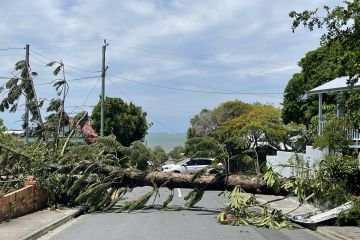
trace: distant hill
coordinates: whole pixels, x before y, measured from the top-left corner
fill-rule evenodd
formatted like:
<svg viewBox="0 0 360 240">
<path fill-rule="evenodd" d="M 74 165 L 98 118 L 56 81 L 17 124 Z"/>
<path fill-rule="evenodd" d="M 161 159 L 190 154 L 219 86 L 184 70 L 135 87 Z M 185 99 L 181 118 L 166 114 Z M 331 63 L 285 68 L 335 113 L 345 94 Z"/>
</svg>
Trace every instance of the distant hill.
<svg viewBox="0 0 360 240">
<path fill-rule="evenodd" d="M 149 133 L 145 138 L 145 144 L 150 148 L 152 148 L 156 146 L 160 146 L 167 152 L 171 151 L 175 146 L 184 146 L 184 145 L 186 138 L 186 133 Z"/>
</svg>

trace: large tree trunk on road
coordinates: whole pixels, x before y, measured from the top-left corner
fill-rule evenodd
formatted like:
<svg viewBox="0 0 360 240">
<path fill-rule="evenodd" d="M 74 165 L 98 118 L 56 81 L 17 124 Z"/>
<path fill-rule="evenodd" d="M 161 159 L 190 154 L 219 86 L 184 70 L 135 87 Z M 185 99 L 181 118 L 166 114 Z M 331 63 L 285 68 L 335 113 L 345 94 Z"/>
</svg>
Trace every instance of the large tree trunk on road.
<svg viewBox="0 0 360 240">
<path fill-rule="evenodd" d="M 123 184 L 131 187 L 146 186 L 152 186 L 154 181 L 156 185 L 171 188 L 195 188 L 207 190 L 232 190 L 236 186 L 240 186 L 246 193 L 263 194 L 268 194 L 287 195 L 288 191 L 282 190 L 279 192 L 275 192 L 274 189 L 268 187 L 260 178 L 255 176 L 235 175 L 230 175 L 226 181 L 226 177 L 219 178 L 214 175 L 207 175 L 201 176 L 193 182 L 191 182 L 193 175 L 188 174 L 155 172 L 147 173 L 136 171 L 131 171 L 126 173 L 121 184 Z"/>
<path fill-rule="evenodd" d="M 219 177 L 215 175 L 202 175 L 193 182 L 192 179 L 194 175 L 178 173 L 167 173 L 155 171 L 150 173 L 137 170 L 124 169 L 119 167 L 112 166 L 101 164 L 94 166 L 94 164 L 89 161 L 83 161 L 78 163 L 81 167 L 78 169 L 84 171 L 92 163 L 97 173 L 107 176 L 112 173 L 118 172 L 117 177 L 122 180 L 111 184 L 115 187 L 130 187 L 153 186 L 153 181 L 158 187 L 179 188 L 189 188 L 193 189 L 195 188 L 207 190 L 231 190 L 236 186 L 238 186 L 248 193 L 261 194 L 265 194 L 288 195 L 288 192 L 283 189 L 277 192 L 272 188 L 268 187 L 264 181 L 262 181 L 262 176 L 236 175 L 229 175 L 228 178 L 224 176 Z M 58 172 L 69 172 L 71 169 L 59 167 L 53 167 Z M 286 181 L 286 179 L 281 179 L 282 183 Z"/>
</svg>

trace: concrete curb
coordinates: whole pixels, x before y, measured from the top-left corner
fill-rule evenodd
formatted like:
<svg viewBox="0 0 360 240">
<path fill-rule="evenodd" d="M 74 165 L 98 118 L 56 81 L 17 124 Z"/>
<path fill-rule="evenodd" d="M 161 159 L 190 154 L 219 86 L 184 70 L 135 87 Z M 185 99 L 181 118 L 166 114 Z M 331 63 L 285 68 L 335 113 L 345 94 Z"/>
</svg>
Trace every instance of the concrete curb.
<svg viewBox="0 0 360 240">
<path fill-rule="evenodd" d="M 332 231 L 328 231 L 323 229 L 320 229 L 315 231 L 328 239 L 335 240 L 353 240 L 342 235 L 336 233 Z"/>
<path fill-rule="evenodd" d="M 337 240 L 351 240 L 358 239 L 357 237 L 355 238 L 347 236 L 344 235 L 336 231 L 329 229 L 325 227 L 318 227 L 316 230 L 316 232 L 324 236 L 328 239 Z"/>
<path fill-rule="evenodd" d="M 353 240 L 353 238 L 345 237 L 347 236 L 342 235 L 339 233 L 330 229 L 325 228 L 317 225 L 316 224 L 312 225 L 295 223 L 288 219 L 293 225 L 301 227 L 307 229 L 307 230 L 326 238 L 326 239 L 337 240 Z M 261 204 L 263 204 L 267 202 L 267 200 L 261 199 L 257 199 L 257 202 Z M 269 211 L 270 211 L 277 208 L 270 207 L 269 206 Z M 291 200 L 293 199 L 289 199 L 287 200 Z"/>
<path fill-rule="evenodd" d="M 58 227 L 68 221 L 83 214 L 85 210 L 85 208 L 79 208 L 78 210 L 71 214 L 58 219 L 47 225 L 19 239 L 20 240 L 35 240 L 44 235 L 50 231 Z"/>
</svg>

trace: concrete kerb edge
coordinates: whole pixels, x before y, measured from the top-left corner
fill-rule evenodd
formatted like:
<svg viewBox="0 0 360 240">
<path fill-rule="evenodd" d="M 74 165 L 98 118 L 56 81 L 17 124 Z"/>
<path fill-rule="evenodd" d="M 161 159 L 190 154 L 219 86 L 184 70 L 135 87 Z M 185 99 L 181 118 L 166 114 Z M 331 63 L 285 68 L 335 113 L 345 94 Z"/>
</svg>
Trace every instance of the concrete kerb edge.
<svg viewBox="0 0 360 240">
<path fill-rule="evenodd" d="M 58 227 L 68 221 L 83 214 L 85 212 L 85 208 L 81 207 L 75 212 L 62 218 L 55 221 L 37 230 L 19 239 L 20 240 L 35 240 L 40 237 L 44 235 L 50 231 Z"/>
<path fill-rule="evenodd" d="M 345 236 L 340 234 L 333 231 L 330 231 L 324 228 L 318 227 L 316 230 L 316 232 L 329 239 L 336 240 L 352 240 L 352 238 L 349 238 Z"/>
</svg>

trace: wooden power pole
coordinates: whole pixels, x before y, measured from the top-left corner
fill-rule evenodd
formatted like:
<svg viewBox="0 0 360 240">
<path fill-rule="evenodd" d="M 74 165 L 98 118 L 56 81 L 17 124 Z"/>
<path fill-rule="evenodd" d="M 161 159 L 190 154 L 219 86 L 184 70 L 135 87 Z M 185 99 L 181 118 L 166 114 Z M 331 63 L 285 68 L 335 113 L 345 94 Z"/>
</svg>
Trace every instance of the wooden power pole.
<svg viewBox="0 0 360 240">
<path fill-rule="evenodd" d="M 105 65 L 105 58 L 106 48 L 109 44 L 106 41 L 106 39 L 104 39 L 104 44 L 102 47 L 102 75 L 101 73 L 102 80 L 101 99 L 101 115 L 100 132 L 100 136 L 103 137 L 104 135 L 104 111 L 105 105 L 104 107 L 105 101 L 105 75 L 107 68 Z"/>
<path fill-rule="evenodd" d="M 29 110 L 28 103 L 29 105 L 29 100 L 28 96 L 26 96 L 25 111 L 25 140 L 27 144 L 29 141 Z M 25 60 L 26 64 L 26 81 L 29 80 L 30 80 L 29 71 L 29 53 L 30 45 L 28 44 L 26 44 Z"/>
</svg>

